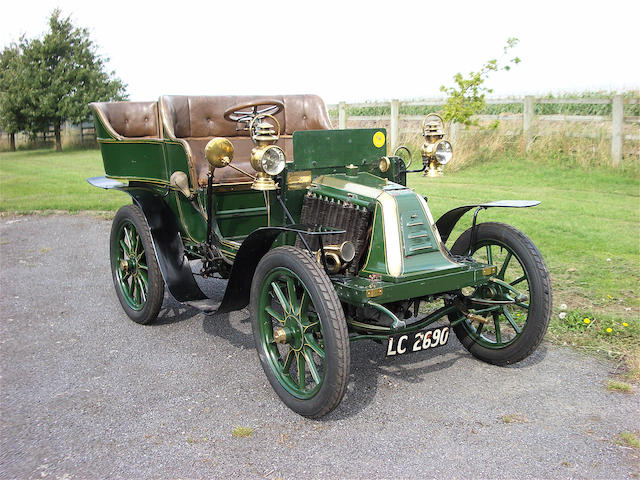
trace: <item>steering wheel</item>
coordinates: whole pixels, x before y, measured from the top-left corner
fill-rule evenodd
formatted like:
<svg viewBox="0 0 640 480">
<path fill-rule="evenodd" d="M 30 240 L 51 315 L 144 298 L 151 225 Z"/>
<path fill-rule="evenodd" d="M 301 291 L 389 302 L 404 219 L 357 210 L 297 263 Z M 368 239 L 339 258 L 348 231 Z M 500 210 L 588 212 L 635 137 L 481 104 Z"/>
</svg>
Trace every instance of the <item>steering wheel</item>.
<svg viewBox="0 0 640 480">
<path fill-rule="evenodd" d="M 281 101 L 274 99 L 267 99 L 263 100 L 236 105 L 226 109 L 223 115 L 224 119 L 233 122 L 249 122 L 259 115 L 274 115 L 283 110 L 284 105 Z"/>
</svg>

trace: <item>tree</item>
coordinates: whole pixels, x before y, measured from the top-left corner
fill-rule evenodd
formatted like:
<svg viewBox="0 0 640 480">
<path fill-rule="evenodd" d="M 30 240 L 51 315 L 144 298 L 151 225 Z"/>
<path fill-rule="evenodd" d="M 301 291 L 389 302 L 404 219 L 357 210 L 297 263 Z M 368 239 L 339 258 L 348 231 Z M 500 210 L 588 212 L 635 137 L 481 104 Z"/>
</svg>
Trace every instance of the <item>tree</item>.
<svg viewBox="0 0 640 480">
<path fill-rule="evenodd" d="M 25 86 L 23 59 L 20 47 L 16 44 L 11 44 L 0 53 L 0 126 L 9 134 L 11 151 L 15 151 L 15 134 L 20 131 L 25 130 L 27 125 L 27 120 L 22 111 Z"/>
<path fill-rule="evenodd" d="M 442 112 L 445 120 L 463 124 L 468 126 L 478 124 L 470 118 L 481 111 L 486 105 L 485 94 L 494 92 L 483 85 L 491 72 L 501 70 L 510 71 L 511 64 L 516 65 L 522 61 L 517 56 L 510 59 L 503 58 L 499 62 L 496 58 L 488 61 L 476 72 L 470 72 L 467 79 L 459 72 L 453 77 L 456 87 L 441 86 L 440 91 L 447 93 L 447 100 Z M 519 41 L 517 38 L 509 38 L 503 50 L 505 58 L 509 51 L 517 45 Z"/>
<path fill-rule="evenodd" d="M 42 39 L 22 40 L 20 46 L 23 52 L 25 72 L 28 83 L 22 110 L 28 120 L 28 129 L 32 132 L 46 131 L 53 123 L 57 151 L 61 151 L 61 126 L 66 120 L 78 124 L 90 117 L 88 103 L 92 101 L 122 100 L 126 98 L 125 85 L 111 72 L 105 72 L 105 62 L 109 60 L 98 56 L 95 44 L 91 41 L 87 30 L 73 26 L 70 17 L 62 18 L 60 9 L 55 9 L 49 19 L 49 30 Z"/>
</svg>

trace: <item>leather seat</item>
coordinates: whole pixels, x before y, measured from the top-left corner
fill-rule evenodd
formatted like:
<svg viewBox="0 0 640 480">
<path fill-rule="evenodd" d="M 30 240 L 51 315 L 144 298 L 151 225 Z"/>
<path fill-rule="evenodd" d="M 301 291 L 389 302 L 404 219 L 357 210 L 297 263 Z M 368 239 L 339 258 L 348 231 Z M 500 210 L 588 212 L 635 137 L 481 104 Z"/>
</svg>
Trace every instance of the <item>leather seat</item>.
<svg viewBox="0 0 640 480">
<path fill-rule="evenodd" d="M 292 135 L 294 131 L 331 129 L 331 125 L 324 103 L 320 97 L 313 95 L 288 95 L 284 96 L 163 96 L 160 100 L 160 111 L 166 135 L 172 139 L 186 142 L 187 146 L 186 150 L 196 178 L 192 180 L 201 186 L 206 185 L 209 165 L 204 155 L 204 149 L 208 141 L 215 137 L 226 137 L 233 143 L 235 150 L 233 164 L 238 167 L 252 174 L 256 174 L 250 164 L 250 152 L 254 145 L 247 131 L 236 131 L 236 123 L 228 121 L 223 118 L 224 111 L 233 106 L 258 101 L 274 99 L 282 102 L 285 108 L 274 117 L 280 122 L 281 137 L 277 144 L 283 149 L 288 161 L 293 161 L 293 152 Z M 250 177 L 228 167 L 214 171 L 214 182 L 226 184 L 241 182 L 251 182 Z"/>
<path fill-rule="evenodd" d="M 133 138 L 147 138 L 160 139 L 159 120 L 157 102 L 133 102 L 125 101 L 123 102 L 96 102 L 89 104 L 102 120 L 102 122 L 111 135 L 118 139 Z"/>
</svg>

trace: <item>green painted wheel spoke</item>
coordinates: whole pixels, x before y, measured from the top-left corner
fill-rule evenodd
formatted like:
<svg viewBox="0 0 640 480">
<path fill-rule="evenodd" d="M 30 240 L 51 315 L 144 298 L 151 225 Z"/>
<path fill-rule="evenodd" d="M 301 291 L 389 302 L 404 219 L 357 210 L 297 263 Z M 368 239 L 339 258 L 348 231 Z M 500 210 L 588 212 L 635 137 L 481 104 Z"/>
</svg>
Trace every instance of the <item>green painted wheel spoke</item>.
<svg viewBox="0 0 640 480">
<path fill-rule="evenodd" d="M 295 314 L 300 312 L 300 306 L 295 289 L 295 284 L 293 278 L 287 278 L 287 287 L 289 299 L 289 303 L 291 307 L 291 313 Z"/>
<path fill-rule="evenodd" d="M 293 350 L 290 348 L 288 351 L 283 367 L 283 371 L 286 373 L 289 372 L 294 356 Z"/>
<path fill-rule="evenodd" d="M 302 315 L 302 312 L 306 312 L 308 310 L 309 302 L 309 297 L 308 293 L 304 290 L 301 298 L 300 305 L 300 309 L 299 314 Z"/>
<path fill-rule="evenodd" d="M 146 291 L 148 288 L 148 278 L 145 272 L 139 272 L 139 276 L 141 279 L 143 283 L 143 285 Z"/>
<path fill-rule="evenodd" d="M 512 256 L 513 256 L 510 250 L 507 254 L 503 264 L 500 270 L 496 276 L 500 279 L 504 279 L 504 276 L 510 260 L 511 260 Z"/>
<path fill-rule="evenodd" d="M 271 307 L 267 306 L 266 308 L 265 306 L 265 311 L 271 316 L 276 319 L 279 323 L 284 324 L 286 320 Z"/>
<path fill-rule="evenodd" d="M 321 384 L 321 379 L 315 363 L 313 360 L 312 350 L 308 347 L 304 347 L 303 354 L 312 377 L 316 384 Z"/>
<path fill-rule="evenodd" d="M 312 322 L 311 322 L 303 326 L 304 333 L 306 333 L 310 331 L 317 331 L 317 330 L 319 326 L 319 321 L 317 320 Z"/>
<path fill-rule="evenodd" d="M 511 314 L 506 306 L 503 306 L 503 310 L 502 308 L 503 313 L 507 320 L 511 325 L 517 334 L 521 334 L 521 330 L 520 328 L 516 323 Z"/>
<path fill-rule="evenodd" d="M 527 277 L 526 275 L 522 275 L 522 276 L 512 282 L 510 282 L 510 285 L 513 286 L 527 279 Z"/>
<path fill-rule="evenodd" d="M 496 342 L 497 343 L 502 343 L 502 340 L 500 326 L 500 322 L 499 315 L 495 313 L 493 315 L 495 328 Z"/>
<path fill-rule="evenodd" d="M 325 353 L 321 346 L 317 343 L 316 339 L 310 334 L 305 334 L 304 337 L 305 343 L 319 356 L 323 359 L 325 358 Z"/>
<path fill-rule="evenodd" d="M 131 256 L 129 249 L 129 248 L 123 240 L 121 239 L 119 242 L 121 247 L 123 251 L 123 254 L 127 256 L 127 257 Z"/>
<path fill-rule="evenodd" d="M 493 264 L 493 259 L 492 254 L 491 245 L 486 245 L 487 263 L 491 265 Z"/>
<path fill-rule="evenodd" d="M 148 269 L 147 265 L 140 263 L 138 264 L 138 268 L 140 268 L 142 270 L 148 271 Z"/>
<path fill-rule="evenodd" d="M 515 306 L 516 305 L 527 310 L 529 310 L 529 304 L 521 302 L 515 302 Z"/>
<path fill-rule="evenodd" d="M 480 336 L 482 331 L 484 327 L 484 323 L 479 323 L 479 324 L 476 330 L 476 335 L 479 336 Z"/>
<path fill-rule="evenodd" d="M 282 307 L 285 312 L 289 313 L 289 310 L 286 308 L 289 304 L 286 299 L 279 285 L 274 281 L 275 282 L 271 282 L 271 286 L 278 300 Z"/>
<path fill-rule="evenodd" d="M 132 280 L 131 291 L 131 295 L 135 303 L 140 303 L 137 285 L 137 283 L 133 277 L 130 277 L 134 280 Z"/>
<path fill-rule="evenodd" d="M 140 288 L 141 301 L 144 302 L 146 302 L 146 289 L 143 281 L 140 275 L 136 278 Z"/>
<path fill-rule="evenodd" d="M 297 365 L 298 380 L 298 384 L 300 388 L 304 389 L 306 384 L 305 365 L 305 360 L 303 354 L 296 353 Z"/>
</svg>

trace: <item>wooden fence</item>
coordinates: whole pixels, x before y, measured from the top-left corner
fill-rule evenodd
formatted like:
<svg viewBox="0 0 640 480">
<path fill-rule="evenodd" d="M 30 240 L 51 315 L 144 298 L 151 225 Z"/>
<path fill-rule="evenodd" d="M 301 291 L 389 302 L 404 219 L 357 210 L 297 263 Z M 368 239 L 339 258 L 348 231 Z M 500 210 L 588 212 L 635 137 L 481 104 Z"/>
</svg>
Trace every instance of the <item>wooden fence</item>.
<svg viewBox="0 0 640 480">
<path fill-rule="evenodd" d="M 588 122 L 611 123 L 611 144 L 610 149 L 613 165 L 619 165 L 622 159 L 623 145 L 624 140 L 640 141 L 640 128 L 633 133 L 624 134 L 624 124 L 640 124 L 640 116 L 624 116 L 624 104 L 640 104 L 640 99 L 634 98 L 626 99 L 621 95 L 616 95 L 610 98 L 537 98 L 533 96 L 527 96 L 518 98 L 488 99 L 487 104 L 496 105 L 522 104 L 522 114 L 478 115 L 473 118 L 483 121 L 510 120 L 521 121 L 521 132 L 527 140 L 527 149 L 531 148 L 534 131 L 534 126 L 537 120 L 546 121 L 575 122 Z M 347 104 L 343 102 L 333 105 L 327 105 L 330 110 L 338 110 L 338 128 L 343 129 L 347 128 L 347 119 L 371 122 L 389 122 L 389 138 L 392 151 L 398 146 L 400 134 L 409 132 L 399 130 L 401 121 L 418 121 L 423 119 L 425 115 L 400 115 L 400 106 L 444 106 L 444 99 L 403 102 L 394 99 L 389 102 Z M 612 105 L 612 115 L 535 115 L 535 104 L 573 104 Z M 348 108 L 369 108 L 372 107 L 389 107 L 390 115 L 367 116 L 363 115 L 354 115 L 348 117 Z M 454 136 L 457 129 L 455 123 L 451 129 Z M 577 136 L 595 136 L 588 133 L 582 133 Z"/>
</svg>

